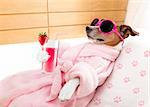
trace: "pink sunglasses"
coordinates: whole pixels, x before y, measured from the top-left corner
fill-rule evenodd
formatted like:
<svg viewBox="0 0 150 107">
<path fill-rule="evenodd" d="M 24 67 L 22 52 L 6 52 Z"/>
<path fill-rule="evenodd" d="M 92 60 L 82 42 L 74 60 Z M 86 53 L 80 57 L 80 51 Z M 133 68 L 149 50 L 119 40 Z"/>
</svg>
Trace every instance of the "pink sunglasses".
<svg viewBox="0 0 150 107">
<path fill-rule="evenodd" d="M 124 40 L 120 33 L 119 32 L 117 28 L 117 26 L 115 22 L 111 20 L 107 20 L 101 19 L 101 20 L 97 18 L 96 19 L 95 18 L 91 24 L 91 26 L 98 26 L 99 30 L 99 32 L 106 34 L 116 33 L 121 39 L 124 43 Z"/>
</svg>

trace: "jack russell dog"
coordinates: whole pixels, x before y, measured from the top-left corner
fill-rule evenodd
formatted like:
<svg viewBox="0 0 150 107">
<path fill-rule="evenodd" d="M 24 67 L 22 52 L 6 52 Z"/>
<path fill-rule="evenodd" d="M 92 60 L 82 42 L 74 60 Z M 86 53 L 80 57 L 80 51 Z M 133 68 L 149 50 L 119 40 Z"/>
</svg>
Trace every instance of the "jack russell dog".
<svg viewBox="0 0 150 107">
<path fill-rule="evenodd" d="M 134 36 L 138 35 L 139 33 L 133 30 L 130 26 L 126 25 L 123 25 L 117 26 L 115 22 L 111 20 L 105 19 L 101 19 L 95 18 L 88 27 L 87 25 L 86 28 L 86 32 L 88 39 L 92 42 L 81 44 L 83 45 L 76 46 L 67 50 L 64 53 L 60 59 L 61 63 L 56 66 L 56 70 L 53 72 L 58 72 L 54 75 L 60 75 L 55 77 L 54 82 L 51 89 L 53 93 L 50 94 L 52 94 L 49 100 L 51 100 L 57 97 L 59 98 L 59 100 L 63 102 L 72 99 L 75 95 L 75 98 L 81 98 L 85 97 L 89 95 L 95 91 L 97 87 L 101 86 L 112 72 L 115 60 L 116 60 L 119 55 L 120 51 L 120 49 L 116 49 L 116 48 L 119 44 L 123 44 L 125 39 L 129 37 L 129 35 Z M 45 61 L 48 59 L 42 59 Z"/>
</svg>

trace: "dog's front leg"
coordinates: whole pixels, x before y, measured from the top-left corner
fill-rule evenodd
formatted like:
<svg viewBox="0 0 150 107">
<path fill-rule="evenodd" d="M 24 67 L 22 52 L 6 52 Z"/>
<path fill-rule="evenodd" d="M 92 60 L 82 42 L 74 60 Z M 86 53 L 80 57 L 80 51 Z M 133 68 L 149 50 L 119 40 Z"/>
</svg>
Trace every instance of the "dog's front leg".
<svg viewBox="0 0 150 107">
<path fill-rule="evenodd" d="M 71 98 L 79 84 L 80 83 L 79 78 L 76 78 L 69 80 L 63 87 L 60 92 L 59 95 L 59 97 L 58 97 L 60 101 L 62 101 L 63 102 L 68 100 L 71 99 Z"/>
</svg>

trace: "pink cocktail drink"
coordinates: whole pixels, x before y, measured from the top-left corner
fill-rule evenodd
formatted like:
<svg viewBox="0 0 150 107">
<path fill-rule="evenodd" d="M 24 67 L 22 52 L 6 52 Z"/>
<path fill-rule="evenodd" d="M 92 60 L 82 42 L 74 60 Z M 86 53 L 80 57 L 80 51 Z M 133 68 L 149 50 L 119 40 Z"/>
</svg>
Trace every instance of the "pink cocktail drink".
<svg viewBox="0 0 150 107">
<path fill-rule="evenodd" d="M 43 67 L 44 71 L 49 72 L 53 72 L 56 66 L 57 57 L 58 49 L 58 40 L 49 40 L 46 45 L 45 48 L 45 49 L 48 53 L 50 56 L 47 61 L 43 64 Z"/>
</svg>

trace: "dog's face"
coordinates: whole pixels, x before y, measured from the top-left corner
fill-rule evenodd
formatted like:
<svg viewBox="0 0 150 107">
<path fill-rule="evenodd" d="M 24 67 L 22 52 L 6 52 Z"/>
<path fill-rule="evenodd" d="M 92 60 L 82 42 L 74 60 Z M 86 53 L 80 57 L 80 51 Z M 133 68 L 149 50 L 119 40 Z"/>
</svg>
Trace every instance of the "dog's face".
<svg viewBox="0 0 150 107">
<path fill-rule="evenodd" d="M 105 44 L 107 45 L 114 46 L 121 42 L 122 41 L 120 37 L 114 32 L 108 33 L 99 32 L 99 26 L 96 26 L 96 25 L 99 20 L 100 19 L 95 18 L 97 19 L 94 19 L 90 25 L 91 26 L 87 26 L 86 29 L 87 37 L 92 40 L 96 43 L 101 44 Z M 124 39 L 128 37 L 129 35 L 134 36 L 139 34 L 139 33 L 133 30 L 130 26 L 124 25 L 119 25 L 121 26 L 117 26 L 118 31 L 122 37 Z M 105 30 L 109 30 L 109 28 L 113 25 L 109 24 L 105 27 L 108 28 Z M 102 19 L 103 21 L 106 19 Z"/>
</svg>

